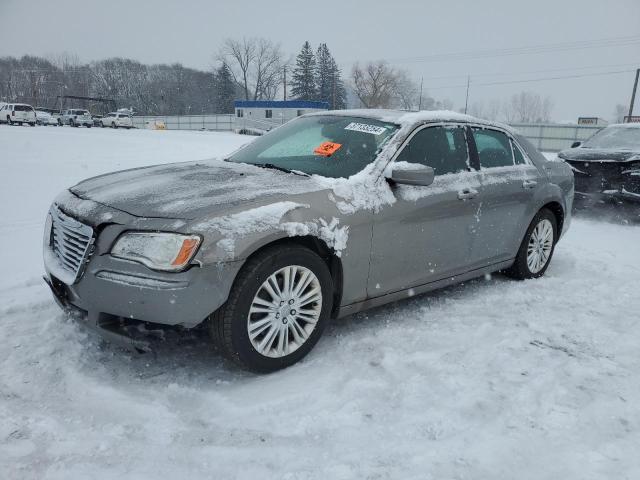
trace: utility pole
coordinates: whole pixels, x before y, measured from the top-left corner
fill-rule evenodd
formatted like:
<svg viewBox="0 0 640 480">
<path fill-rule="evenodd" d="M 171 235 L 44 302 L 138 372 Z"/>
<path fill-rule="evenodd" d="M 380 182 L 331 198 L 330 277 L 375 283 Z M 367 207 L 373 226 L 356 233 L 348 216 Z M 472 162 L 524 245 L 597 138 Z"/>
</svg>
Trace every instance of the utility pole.
<svg viewBox="0 0 640 480">
<path fill-rule="evenodd" d="M 464 112 L 465 114 L 467 113 L 468 105 L 469 93 L 470 79 L 470 75 L 468 75 L 467 82 L 466 91 L 466 95 Z"/>
<path fill-rule="evenodd" d="M 284 96 L 283 98 L 285 102 L 287 99 L 287 68 L 286 64 L 283 68 L 283 76 L 284 92 Z"/>
<path fill-rule="evenodd" d="M 631 100 L 629 108 L 628 116 L 630 121 L 633 114 L 636 92 L 637 91 L 638 83 L 640 75 L 640 68 L 636 69 L 636 73 L 634 85 L 632 92 Z"/>
<path fill-rule="evenodd" d="M 423 83 L 424 77 L 421 77 L 420 91 L 419 102 L 419 106 L 418 110 L 420 111 L 422 108 L 423 87 Z"/>
</svg>

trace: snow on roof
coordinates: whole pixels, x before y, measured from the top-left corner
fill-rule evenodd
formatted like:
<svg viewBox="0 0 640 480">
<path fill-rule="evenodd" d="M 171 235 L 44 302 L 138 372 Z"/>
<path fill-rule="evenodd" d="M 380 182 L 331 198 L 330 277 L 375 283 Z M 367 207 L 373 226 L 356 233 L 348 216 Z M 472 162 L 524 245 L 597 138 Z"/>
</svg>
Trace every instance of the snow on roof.
<svg viewBox="0 0 640 480">
<path fill-rule="evenodd" d="M 385 122 L 395 123 L 405 127 L 422 123 L 445 122 L 459 122 L 479 124 L 489 126 L 493 126 L 513 132 L 515 130 L 508 125 L 497 122 L 482 119 L 465 114 L 447 110 L 421 111 L 410 112 L 410 111 L 387 109 L 352 109 L 346 110 L 319 112 L 312 113 L 308 115 L 331 115 L 350 116 L 364 118 L 369 118 Z"/>
</svg>

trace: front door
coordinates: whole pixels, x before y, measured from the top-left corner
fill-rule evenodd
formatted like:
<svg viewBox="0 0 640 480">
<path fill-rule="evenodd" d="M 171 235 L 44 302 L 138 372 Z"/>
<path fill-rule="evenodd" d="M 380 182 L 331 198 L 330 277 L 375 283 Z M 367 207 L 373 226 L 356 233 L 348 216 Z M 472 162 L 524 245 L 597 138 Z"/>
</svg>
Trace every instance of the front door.
<svg viewBox="0 0 640 480">
<path fill-rule="evenodd" d="M 478 202 L 477 197 L 480 187 L 479 173 L 470 165 L 465 129 L 457 125 L 424 126 L 413 133 L 391 167 L 402 168 L 404 162 L 424 164 L 435 170 L 435 181 L 429 186 L 391 185 L 396 199 L 395 203 L 385 207 L 374 216 L 371 264 L 367 293 L 370 298 L 402 290 L 459 274 L 467 270 L 477 222 Z"/>
</svg>

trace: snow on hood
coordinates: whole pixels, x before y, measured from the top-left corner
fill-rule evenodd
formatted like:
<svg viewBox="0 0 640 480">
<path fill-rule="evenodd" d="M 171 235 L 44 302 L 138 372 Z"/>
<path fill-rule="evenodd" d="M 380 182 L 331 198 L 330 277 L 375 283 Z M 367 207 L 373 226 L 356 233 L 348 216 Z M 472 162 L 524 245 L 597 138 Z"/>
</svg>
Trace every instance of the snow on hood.
<svg viewBox="0 0 640 480">
<path fill-rule="evenodd" d="M 558 157 L 565 160 L 582 161 L 587 162 L 591 161 L 604 162 L 622 162 L 640 160 L 640 149 L 636 151 L 609 149 L 600 149 L 580 147 L 563 150 L 559 153 Z"/>
<path fill-rule="evenodd" d="M 122 171 L 99 176 L 81 182 L 69 190 L 79 197 L 94 201 L 140 217 L 196 219 L 224 213 L 225 208 L 269 197 L 282 198 L 295 194 L 316 191 L 324 187 L 313 178 L 270 170 L 249 165 L 215 160 L 169 164 Z"/>
</svg>

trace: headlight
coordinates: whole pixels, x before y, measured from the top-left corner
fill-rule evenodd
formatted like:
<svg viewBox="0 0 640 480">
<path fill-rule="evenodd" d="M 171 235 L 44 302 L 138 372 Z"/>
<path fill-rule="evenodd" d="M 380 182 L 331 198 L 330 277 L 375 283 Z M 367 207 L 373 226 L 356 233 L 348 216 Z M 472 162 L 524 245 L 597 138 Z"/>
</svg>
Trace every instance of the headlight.
<svg viewBox="0 0 640 480">
<path fill-rule="evenodd" d="M 184 269 L 189 263 L 197 251 L 201 241 L 201 237 L 194 235 L 185 235 L 173 233 L 129 232 L 120 236 L 111 250 L 111 256 L 138 262 L 152 269 L 167 271 L 178 271 Z"/>
</svg>

